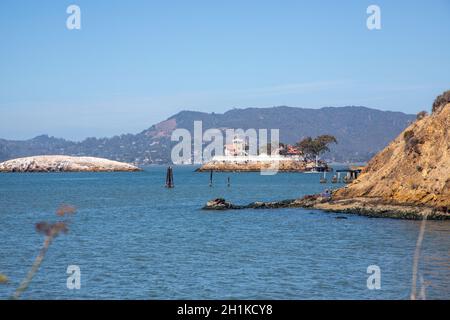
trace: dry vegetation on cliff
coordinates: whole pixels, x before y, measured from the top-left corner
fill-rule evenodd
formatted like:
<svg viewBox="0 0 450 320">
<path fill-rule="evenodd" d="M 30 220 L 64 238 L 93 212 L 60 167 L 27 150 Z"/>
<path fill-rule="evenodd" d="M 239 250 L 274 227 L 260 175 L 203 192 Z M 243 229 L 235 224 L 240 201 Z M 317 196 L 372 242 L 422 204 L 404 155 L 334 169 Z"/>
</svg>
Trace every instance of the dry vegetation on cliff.
<svg viewBox="0 0 450 320">
<path fill-rule="evenodd" d="M 433 105 L 433 111 L 431 115 L 422 115 L 383 150 L 376 155 L 369 163 L 359 178 L 352 184 L 335 192 L 332 200 L 348 199 L 361 197 L 366 198 L 377 198 L 388 203 L 423 205 L 441 209 L 447 212 L 450 206 L 450 91 L 447 91 L 436 99 Z"/>
</svg>

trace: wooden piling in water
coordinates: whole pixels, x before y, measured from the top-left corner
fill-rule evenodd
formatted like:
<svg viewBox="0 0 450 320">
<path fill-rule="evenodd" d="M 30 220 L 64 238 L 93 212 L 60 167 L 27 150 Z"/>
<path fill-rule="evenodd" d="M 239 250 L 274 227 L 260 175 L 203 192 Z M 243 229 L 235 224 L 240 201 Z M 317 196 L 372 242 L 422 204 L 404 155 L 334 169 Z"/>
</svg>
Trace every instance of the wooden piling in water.
<svg viewBox="0 0 450 320">
<path fill-rule="evenodd" d="M 171 166 L 169 166 L 167 170 L 166 177 L 166 188 L 172 188 L 174 187 L 173 170 Z"/>
<path fill-rule="evenodd" d="M 320 180 L 320 183 L 327 183 L 326 175 L 326 171 L 323 172 L 323 176 Z"/>
<path fill-rule="evenodd" d="M 209 186 L 212 187 L 213 183 L 213 170 L 210 170 L 210 177 Z"/>
</svg>

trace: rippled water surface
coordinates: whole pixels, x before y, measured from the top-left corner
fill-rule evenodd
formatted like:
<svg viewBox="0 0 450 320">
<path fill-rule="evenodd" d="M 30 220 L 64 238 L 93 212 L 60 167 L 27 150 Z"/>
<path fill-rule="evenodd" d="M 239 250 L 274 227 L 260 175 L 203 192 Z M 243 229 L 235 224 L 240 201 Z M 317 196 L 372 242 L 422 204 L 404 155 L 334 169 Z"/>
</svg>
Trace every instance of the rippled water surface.
<svg viewBox="0 0 450 320">
<path fill-rule="evenodd" d="M 206 201 L 215 197 L 224 197 L 235 203 L 293 198 L 322 190 L 327 187 L 318 183 L 319 176 L 315 174 L 280 174 L 273 176 L 262 176 L 257 173 L 230 174 L 214 173 L 214 187 L 208 187 L 209 173 L 194 173 L 192 167 L 175 167 L 175 189 L 164 189 L 165 167 L 150 167 L 140 173 L 92 173 L 0 174 L 0 272 L 8 276 L 9 284 L 0 286 L 0 298 L 7 298 L 24 278 L 42 243 L 43 237 L 35 232 L 34 223 L 55 218 L 54 211 L 62 203 L 74 204 L 78 209 L 68 234 L 58 237 L 51 246 L 40 269 L 23 299 L 216 299 L 407 299 L 410 293 L 412 263 L 420 222 L 388 219 L 379 219 L 301 209 L 254 210 L 207 212 L 200 210 Z M 420 274 L 425 282 L 427 298 L 450 299 L 450 222 L 428 221 L 420 263 Z M 81 270 L 81 290 L 70 290 L 66 288 L 67 265 L 78 265 Z M 378 265 L 381 270 L 381 290 L 368 290 L 367 285 L 368 265 Z M 227 187 L 226 178 L 231 176 L 231 187 Z M 348 219 L 335 219 L 343 215 Z"/>
</svg>

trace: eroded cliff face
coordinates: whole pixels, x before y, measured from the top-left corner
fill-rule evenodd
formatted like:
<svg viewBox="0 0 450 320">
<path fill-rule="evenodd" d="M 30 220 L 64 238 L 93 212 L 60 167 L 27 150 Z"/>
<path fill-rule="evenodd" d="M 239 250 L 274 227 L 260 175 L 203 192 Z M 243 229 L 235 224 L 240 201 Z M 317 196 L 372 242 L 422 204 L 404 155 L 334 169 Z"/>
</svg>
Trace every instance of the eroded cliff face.
<svg viewBox="0 0 450 320">
<path fill-rule="evenodd" d="M 448 91 L 437 98 L 433 106 L 433 113 L 420 118 L 403 131 L 396 139 L 369 161 L 368 165 L 358 179 L 346 187 L 336 191 L 333 195 L 333 200 L 348 199 L 360 197 L 371 198 L 378 198 L 389 203 L 410 204 L 421 204 L 436 207 L 450 207 L 450 91 Z"/>
</svg>

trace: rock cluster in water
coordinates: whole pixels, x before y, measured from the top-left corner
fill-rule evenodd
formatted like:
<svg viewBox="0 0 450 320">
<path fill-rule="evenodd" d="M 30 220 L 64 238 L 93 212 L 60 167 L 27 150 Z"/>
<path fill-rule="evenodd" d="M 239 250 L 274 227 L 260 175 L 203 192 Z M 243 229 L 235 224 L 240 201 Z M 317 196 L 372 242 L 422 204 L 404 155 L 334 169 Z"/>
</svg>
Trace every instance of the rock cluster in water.
<svg viewBox="0 0 450 320">
<path fill-rule="evenodd" d="M 133 165 L 101 158 L 89 157 L 77 157 L 54 155 L 44 156 L 37 156 L 21 158 L 10 160 L 0 163 L 0 172 L 94 172 L 137 171 L 142 170 Z"/>
<path fill-rule="evenodd" d="M 251 209 L 266 209 L 289 208 L 304 208 L 315 209 L 330 212 L 356 214 L 376 218 L 392 218 L 403 219 L 420 220 L 426 215 L 429 220 L 450 220 L 450 213 L 448 210 L 444 211 L 439 208 L 435 208 L 428 206 L 422 206 L 401 204 L 395 204 L 386 202 L 379 198 L 357 198 L 342 200 L 336 200 L 319 195 L 308 195 L 303 198 L 270 202 L 255 202 L 245 205 L 235 205 L 221 198 L 208 201 L 202 210 L 228 210 Z M 342 215 L 336 218 L 343 219 Z"/>
</svg>

